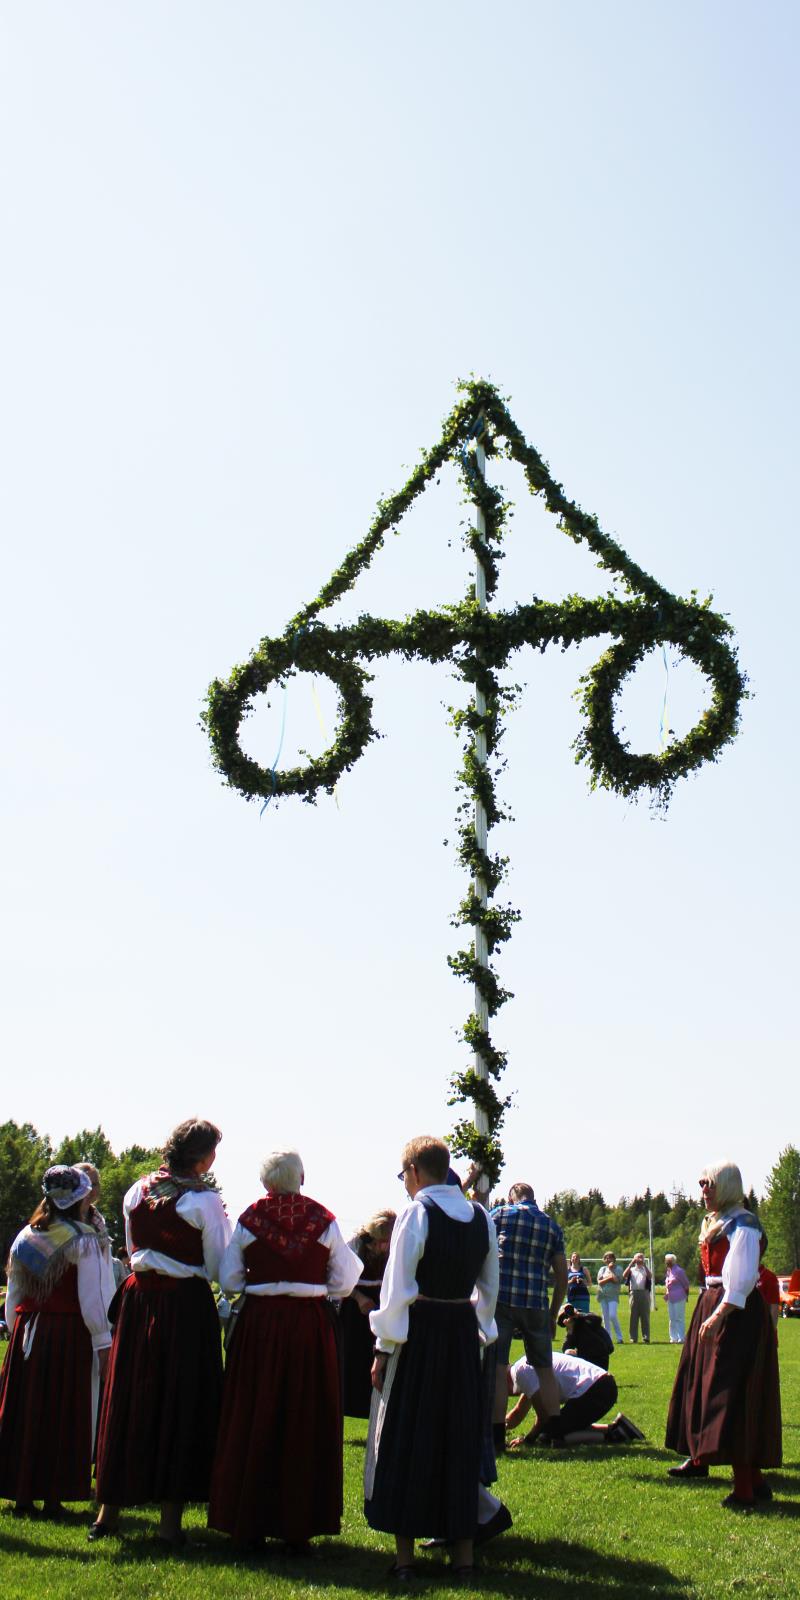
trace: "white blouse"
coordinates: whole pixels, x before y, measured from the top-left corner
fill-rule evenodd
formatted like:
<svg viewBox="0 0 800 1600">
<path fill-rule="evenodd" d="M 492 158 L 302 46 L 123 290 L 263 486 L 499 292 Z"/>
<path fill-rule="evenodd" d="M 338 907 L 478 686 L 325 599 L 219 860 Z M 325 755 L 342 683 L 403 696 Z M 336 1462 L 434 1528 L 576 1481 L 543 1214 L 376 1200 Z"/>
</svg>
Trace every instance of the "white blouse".
<svg viewBox="0 0 800 1600">
<path fill-rule="evenodd" d="M 729 1249 L 722 1266 L 723 1304 L 729 1304 L 737 1308 L 743 1308 L 749 1295 L 757 1284 L 760 1262 L 760 1233 L 756 1227 L 740 1226 L 735 1228 L 729 1239 Z"/>
<path fill-rule="evenodd" d="M 397 1220 L 392 1235 L 387 1265 L 382 1284 L 379 1308 L 370 1314 L 370 1323 L 379 1350 L 390 1353 L 407 1340 L 409 1307 L 419 1296 L 415 1270 L 424 1252 L 428 1234 L 428 1217 L 425 1205 L 416 1197 Z M 480 1269 L 472 1296 L 482 1344 L 490 1344 L 497 1339 L 497 1331 L 494 1317 L 499 1284 L 499 1260 L 496 1229 L 486 1212 L 488 1227 L 488 1250 Z M 453 1220 L 468 1223 L 473 1217 L 473 1207 L 455 1185 L 437 1184 L 425 1186 L 425 1193 Z"/>
<path fill-rule="evenodd" d="M 220 1262 L 231 1236 L 230 1224 L 220 1195 L 212 1189 L 188 1190 L 177 1199 L 176 1210 L 183 1220 L 202 1233 L 204 1266 L 197 1266 L 178 1261 L 166 1255 L 151 1249 L 134 1250 L 130 1227 L 130 1214 L 141 1201 L 145 1178 L 135 1183 L 127 1193 L 123 1201 L 126 1229 L 126 1242 L 132 1269 L 136 1271 L 152 1270 L 176 1278 L 200 1277 L 209 1281 L 219 1281 Z"/>
<path fill-rule="evenodd" d="M 334 1220 L 320 1236 L 318 1242 L 329 1252 L 326 1273 L 326 1282 L 322 1284 L 282 1281 L 247 1284 L 246 1279 L 246 1267 L 244 1253 L 248 1246 L 256 1241 L 255 1236 L 238 1221 L 219 1267 L 219 1284 L 226 1294 L 244 1292 L 254 1296 L 286 1296 L 302 1298 L 346 1297 L 351 1293 L 363 1271 L 363 1264 L 343 1239 L 338 1223 Z"/>
</svg>

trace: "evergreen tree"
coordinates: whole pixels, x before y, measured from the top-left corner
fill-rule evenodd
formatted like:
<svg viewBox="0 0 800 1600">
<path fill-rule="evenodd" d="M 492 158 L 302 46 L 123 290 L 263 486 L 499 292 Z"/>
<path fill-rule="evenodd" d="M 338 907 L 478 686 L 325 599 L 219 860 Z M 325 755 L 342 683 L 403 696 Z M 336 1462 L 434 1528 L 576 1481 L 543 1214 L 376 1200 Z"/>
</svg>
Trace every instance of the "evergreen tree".
<svg viewBox="0 0 800 1600">
<path fill-rule="evenodd" d="M 767 1180 L 765 1201 L 762 1207 L 762 1215 L 769 1241 L 769 1255 L 774 1270 L 789 1272 L 800 1266 L 800 1151 L 790 1144 L 781 1153 Z"/>
</svg>

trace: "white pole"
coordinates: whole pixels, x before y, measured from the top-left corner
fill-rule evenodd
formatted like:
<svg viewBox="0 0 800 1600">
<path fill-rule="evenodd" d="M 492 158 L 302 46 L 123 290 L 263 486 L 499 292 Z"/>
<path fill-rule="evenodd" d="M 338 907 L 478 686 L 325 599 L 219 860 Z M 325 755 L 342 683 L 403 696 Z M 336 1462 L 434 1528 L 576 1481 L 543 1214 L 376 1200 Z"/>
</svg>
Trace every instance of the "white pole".
<svg viewBox="0 0 800 1600">
<path fill-rule="evenodd" d="M 476 797 L 474 818 L 476 839 L 479 850 L 487 852 L 487 817 L 482 801 Z M 480 557 L 476 552 L 475 585 L 476 599 L 480 610 L 487 611 L 486 576 Z M 488 968 L 488 950 L 485 932 L 482 927 L 476 925 L 474 933 L 475 960 L 484 968 Z M 481 1029 L 487 1032 L 489 1018 L 487 1001 L 476 984 L 474 992 L 474 1007 Z M 484 768 L 487 760 L 486 734 L 481 727 L 475 734 L 475 752 L 477 764 Z M 487 904 L 487 886 L 483 876 L 476 871 L 473 881 L 475 895 L 484 908 Z M 482 444 L 478 441 L 475 453 L 475 467 L 481 478 L 486 479 L 486 457 Z M 475 1106 L 475 1126 L 480 1134 L 489 1133 L 488 1115 L 481 1107 Z M 488 1076 L 486 1061 L 477 1049 L 474 1053 L 474 1069 L 478 1077 L 487 1082 Z M 478 717 L 485 716 L 487 707 L 484 692 L 476 684 L 475 691 L 475 707 Z M 475 516 L 475 528 L 481 540 L 485 540 L 486 528 L 484 512 L 476 505 Z"/>
<path fill-rule="evenodd" d="M 652 1214 L 651 1210 L 648 1210 L 649 1248 L 651 1280 L 651 1309 L 655 1311 L 656 1302 L 655 1287 L 655 1273 L 654 1268 Z"/>
</svg>

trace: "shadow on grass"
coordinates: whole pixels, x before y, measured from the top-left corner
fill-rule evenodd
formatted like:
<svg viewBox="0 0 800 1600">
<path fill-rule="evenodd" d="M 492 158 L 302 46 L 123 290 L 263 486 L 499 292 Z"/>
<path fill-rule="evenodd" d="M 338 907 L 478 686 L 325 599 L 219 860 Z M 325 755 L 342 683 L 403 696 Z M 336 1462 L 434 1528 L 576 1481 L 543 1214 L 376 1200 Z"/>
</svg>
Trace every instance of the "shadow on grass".
<svg viewBox="0 0 800 1600">
<path fill-rule="evenodd" d="M 287 1557 L 278 1545 L 267 1545 L 262 1556 L 238 1554 L 221 1535 L 192 1530 L 188 1545 L 177 1555 L 158 1550 L 153 1531 L 135 1531 L 91 1548 L 78 1544 L 48 1544 L 45 1525 L 38 1521 L 27 1538 L 24 1524 L 18 1522 L 11 1537 L 3 1529 L 3 1549 L 9 1555 L 80 1562 L 95 1560 L 110 1575 L 121 1577 L 127 1568 L 133 1583 L 138 1564 L 151 1566 L 156 1555 L 161 1561 L 212 1573 L 224 1568 L 286 1580 L 288 1588 L 311 1584 L 317 1591 L 349 1589 L 372 1594 L 390 1587 L 391 1540 L 383 1550 L 354 1545 L 338 1540 L 319 1540 L 308 1557 Z M 572 1541 L 523 1539 L 510 1533 L 492 1545 L 477 1559 L 473 1589 L 527 1600 L 534 1588 L 538 1600 L 568 1600 L 579 1583 L 582 1597 L 594 1600 L 613 1595 L 618 1600 L 639 1600 L 644 1592 L 654 1600 L 691 1600 L 693 1591 L 664 1567 L 651 1562 L 598 1553 L 596 1549 Z M 419 1553 L 417 1563 L 420 1588 L 451 1589 L 449 1566 L 442 1552 Z"/>
</svg>

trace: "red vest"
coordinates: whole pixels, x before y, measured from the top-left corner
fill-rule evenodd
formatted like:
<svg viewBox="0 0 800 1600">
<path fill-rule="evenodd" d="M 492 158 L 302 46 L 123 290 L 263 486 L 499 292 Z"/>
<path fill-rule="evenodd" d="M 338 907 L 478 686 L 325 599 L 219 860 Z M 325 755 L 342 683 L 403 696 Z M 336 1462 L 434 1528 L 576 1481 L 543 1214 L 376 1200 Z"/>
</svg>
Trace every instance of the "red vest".
<svg viewBox="0 0 800 1600">
<path fill-rule="evenodd" d="M 316 1202 L 300 1194 L 271 1196 L 257 1202 L 245 1212 L 239 1220 L 244 1228 L 255 1235 L 254 1241 L 245 1248 L 244 1260 L 247 1284 L 286 1282 L 322 1285 L 326 1284 L 329 1250 L 318 1241 L 333 1220 L 333 1215 Z"/>
<path fill-rule="evenodd" d="M 729 1238 L 724 1234 L 719 1234 L 710 1241 L 702 1241 L 700 1245 L 700 1256 L 702 1268 L 705 1276 L 721 1277 L 723 1264 L 729 1251 Z M 763 1232 L 760 1236 L 760 1256 L 764 1254 L 766 1242 Z"/>
<path fill-rule="evenodd" d="M 19 1302 L 18 1309 L 22 1312 L 34 1314 L 41 1312 L 65 1315 L 81 1315 L 78 1291 L 77 1268 L 73 1265 L 69 1265 L 46 1299 L 42 1300 L 29 1296 Z"/>
<path fill-rule="evenodd" d="M 143 1198 L 129 1215 L 132 1251 L 151 1250 L 189 1266 L 202 1267 L 204 1263 L 202 1231 L 185 1220 L 177 1211 L 177 1198 L 171 1198 L 150 1206 Z"/>
</svg>

